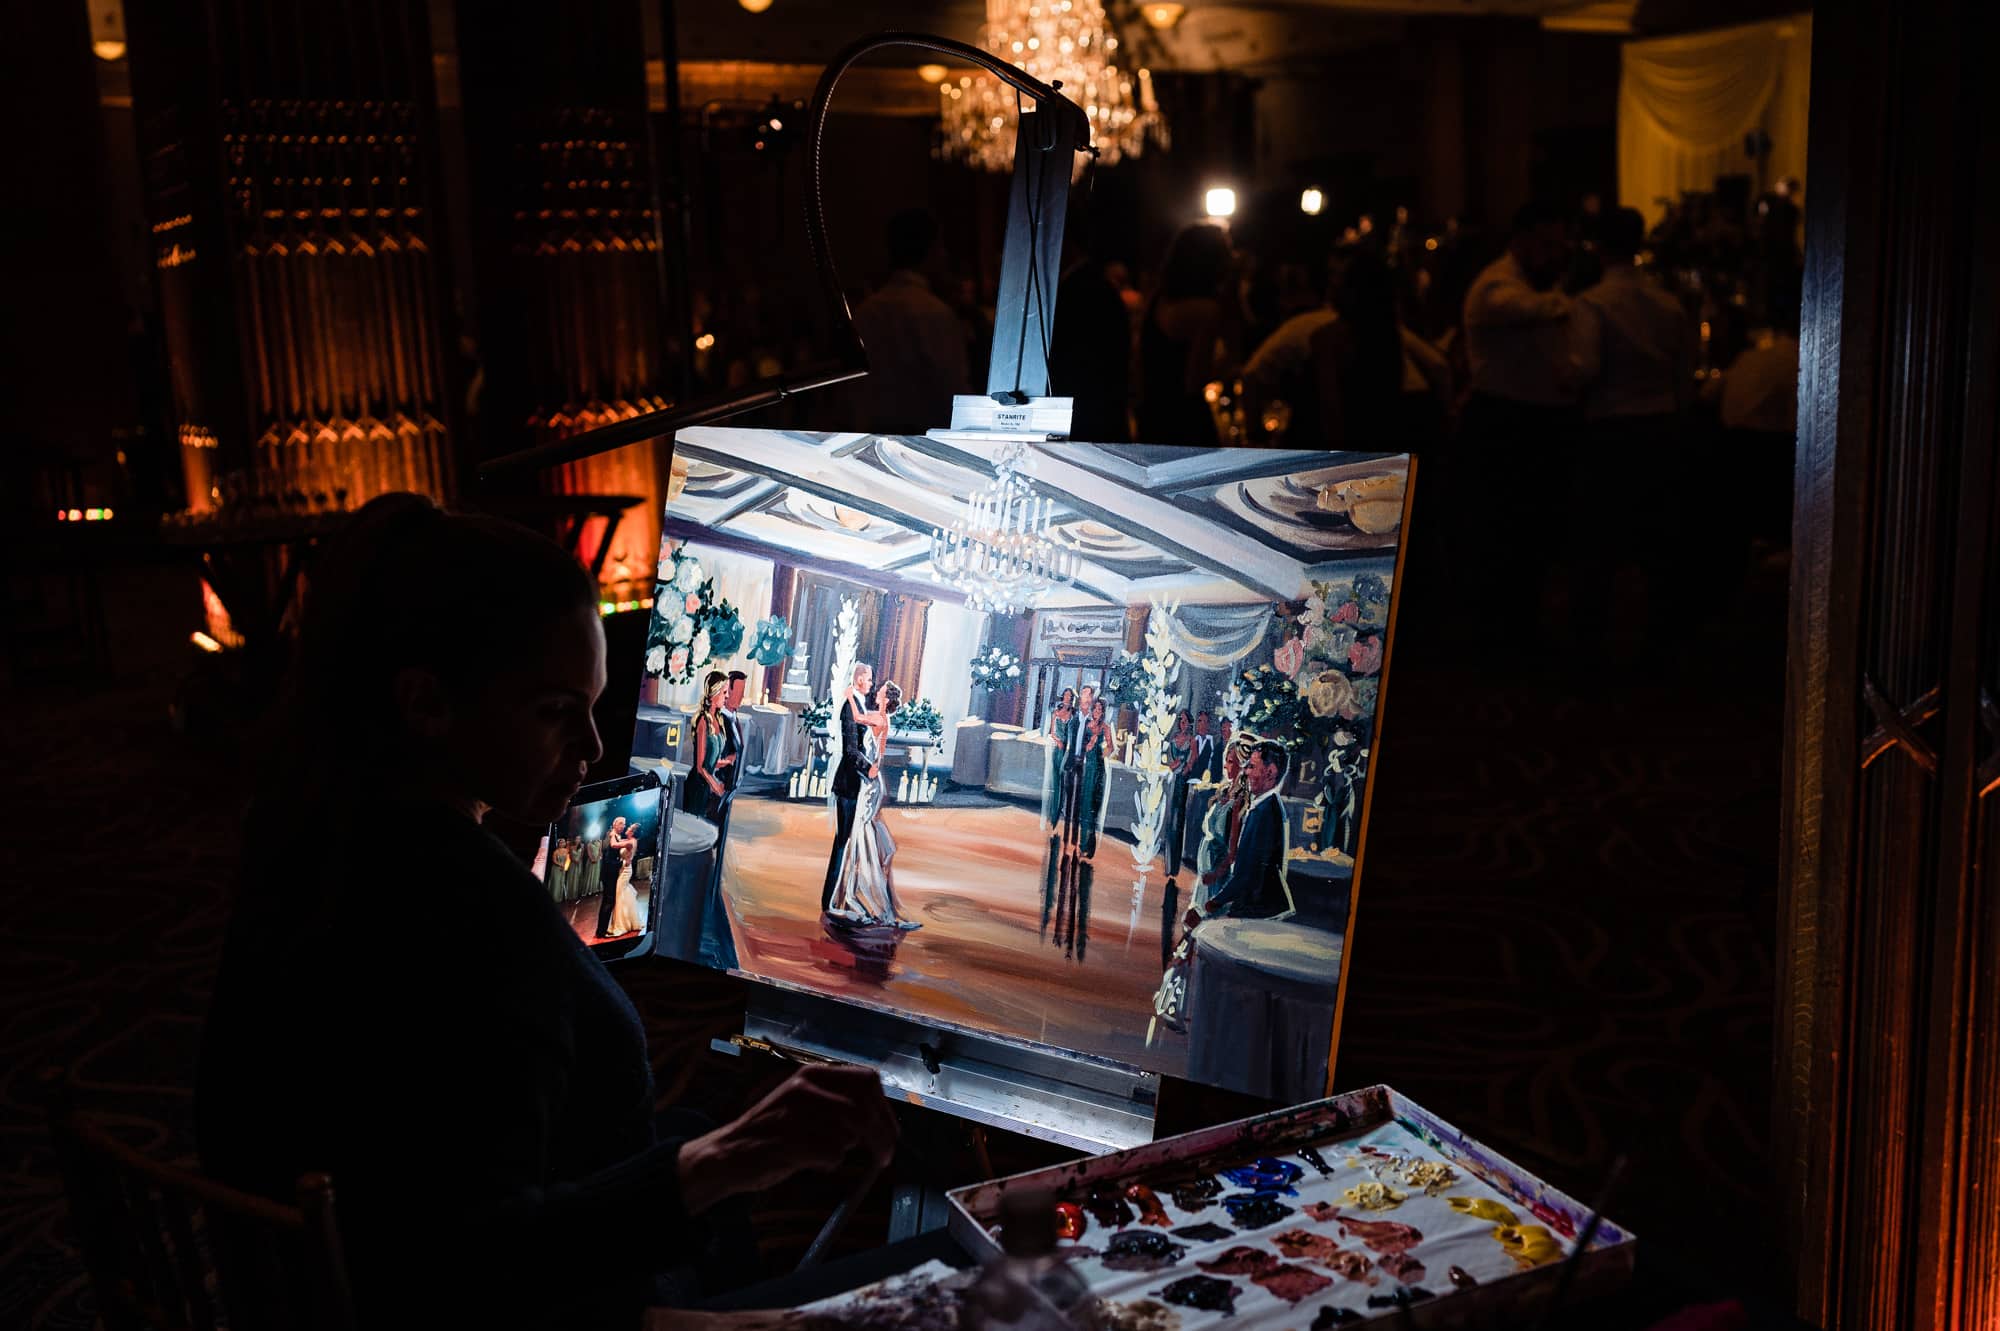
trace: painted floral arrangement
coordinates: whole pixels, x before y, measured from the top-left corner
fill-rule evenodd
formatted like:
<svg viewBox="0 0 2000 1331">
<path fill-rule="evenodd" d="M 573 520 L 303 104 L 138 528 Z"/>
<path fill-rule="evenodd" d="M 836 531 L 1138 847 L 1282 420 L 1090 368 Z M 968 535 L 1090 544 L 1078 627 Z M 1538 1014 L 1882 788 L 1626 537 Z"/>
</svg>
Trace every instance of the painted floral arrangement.
<svg viewBox="0 0 2000 1331">
<path fill-rule="evenodd" d="M 655 591 L 654 612 L 648 628 L 647 673 L 670 684 L 687 684 L 711 663 L 734 654 L 741 645 L 745 632 L 739 614 L 730 602 L 719 597 L 701 562 L 683 544 L 661 561 Z"/>
<path fill-rule="evenodd" d="M 944 726 L 943 717 L 933 702 L 927 698 L 921 698 L 913 703 L 907 703 L 898 709 L 892 718 L 894 730 L 909 734 L 928 734 L 934 742 L 942 737 Z"/>
<path fill-rule="evenodd" d="M 758 621 L 748 654 L 756 663 L 767 668 L 779 665 L 790 655 L 792 644 L 792 634 L 786 619 L 780 616 L 772 616 Z"/>
<path fill-rule="evenodd" d="M 1124 651 L 1107 671 L 1102 695 L 1112 710 L 1125 706 L 1143 707 L 1148 699 L 1149 680 L 1142 655 Z"/>
<path fill-rule="evenodd" d="M 829 697 L 814 702 L 802 708 L 799 717 L 802 734 L 813 736 L 822 735 L 833 711 L 833 699 Z"/>
<path fill-rule="evenodd" d="M 969 665 L 972 684 L 976 687 L 994 690 L 1010 687 L 1021 675 L 1020 658 L 994 645 L 973 658 Z"/>
</svg>

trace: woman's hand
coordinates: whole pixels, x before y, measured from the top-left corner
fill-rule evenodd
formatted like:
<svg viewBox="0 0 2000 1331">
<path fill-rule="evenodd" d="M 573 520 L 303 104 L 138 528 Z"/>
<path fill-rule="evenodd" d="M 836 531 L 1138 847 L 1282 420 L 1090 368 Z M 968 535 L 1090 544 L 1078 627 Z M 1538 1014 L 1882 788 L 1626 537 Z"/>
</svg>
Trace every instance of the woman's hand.
<svg viewBox="0 0 2000 1331">
<path fill-rule="evenodd" d="M 683 1205 L 689 1214 L 699 1214 L 728 1196 L 764 1190 L 799 1172 L 831 1170 L 856 1157 L 877 1171 L 894 1158 L 897 1124 L 875 1070 L 849 1065 L 811 1065 L 803 1067 L 733 1122 L 683 1145 L 678 1160 Z"/>
<path fill-rule="evenodd" d="M 718 778 L 711 773 L 703 772 L 704 778 L 714 794 L 721 797 L 725 792 L 724 787 Z"/>
</svg>

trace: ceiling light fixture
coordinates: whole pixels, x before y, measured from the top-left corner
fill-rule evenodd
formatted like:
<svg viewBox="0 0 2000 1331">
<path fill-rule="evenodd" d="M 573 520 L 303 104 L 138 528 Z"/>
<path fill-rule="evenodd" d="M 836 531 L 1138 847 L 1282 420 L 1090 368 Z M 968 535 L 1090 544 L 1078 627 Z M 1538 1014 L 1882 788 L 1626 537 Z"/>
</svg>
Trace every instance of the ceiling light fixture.
<svg viewBox="0 0 2000 1331">
<path fill-rule="evenodd" d="M 1309 216 L 1319 216 L 1324 208 L 1324 194 L 1318 187 L 1307 187 L 1301 191 L 1299 206 L 1302 213 Z"/>
<path fill-rule="evenodd" d="M 1112 165 L 1126 155 L 1138 156 L 1149 138 L 1159 147 L 1167 147 L 1167 127 L 1154 98 L 1150 71 L 1121 63 L 1128 58 L 1100 0 L 986 0 L 987 22 L 980 28 L 979 45 L 1042 82 L 1057 87 L 1063 96 L 1084 110 L 1101 165 Z M 941 137 L 938 155 L 988 171 L 1003 172 L 1012 168 L 1018 94 L 988 73 L 940 86 Z M 1078 155 L 1078 172 L 1089 158 Z M 1034 110 L 1031 100 L 1022 109 Z"/>
<path fill-rule="evenodd" d="M 945 65 L 934 63 L 926 63 L 917 68 L 918 75 L 924 82 L 934 85 L 941 84 L 948 75 L 949 71 Z"/>
<path fill-rule="evenodd" d="M 1011 615 L 1036 606 L 1054 587 L 1072 584 L 1080 562 L 1077 553 L 1056 538 L 1053 526 L 1054 500 L 1038 495 L 1028 477 L 1034 466 L 1034 453 L 1022 442 L 1010 443 L 994 462 L 994 479 L 965 500 L 960 514 L 948 528 L 933 528 L 930 560 L 934 578 L 951 584 L 964 594 L 970 609 Z"/>
<path fill-rule="evenodd" d="M 1176 26 L 1185 12 L 1185 5 L 1178 3 L 1149 3 L 1141 6 L 1141 12 L 1148 24 L 1157 30 L 1169 30 Z"/>
<path fill-rule="evenodd" d="M 1235 190 L 1227 187 L 1212 187 L 1206 191 L 1204 200 L 1206 215 L 1212 219 L 1224 219 L 1234 215 L 1237 203 Z"/>
<path fill-rule="evenodd" d="M 770 8 L 774 0 L 738 0 L 740 7 L 751 14 L 761 14 Z"/>
</svg>

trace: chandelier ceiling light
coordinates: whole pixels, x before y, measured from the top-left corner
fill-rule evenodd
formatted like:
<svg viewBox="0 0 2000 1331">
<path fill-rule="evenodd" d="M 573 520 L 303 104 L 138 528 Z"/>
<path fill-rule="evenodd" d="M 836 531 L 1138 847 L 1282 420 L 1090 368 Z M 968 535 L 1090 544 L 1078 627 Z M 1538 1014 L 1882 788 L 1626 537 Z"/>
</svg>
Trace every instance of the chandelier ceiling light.
<svg viewBox="0 0 2000 1331">
<path fill-rule="evenodd" d="M 987 0 L 987 22 L 980 28 L 980 45 L 1037 79 L 1054 86 L 1086 112 L 1101 162 L 1110 166 L 1126 155 L 1139 155 L 1149 137 L 1162 147 L 1167 146 L 1167 128 L 1157 106 L 1148 69 L 1132 67 L 1100 0 Z M 1017 93 L 988 74 L 948 77 L 940 86 L 942 122 L 941 155 L 990 172 L 1012 170 Z M 1023 102 L 1022 109 L 1033 110 L 1032 102 Z"/>
<path fill-rule="evenodd" d="M 1054 500 L 1037 494 L 1027 474 L 1033 471 L 1034 456 L 1024 443 L 1013 443 L 995 460 L 993 480 L 965 500 L 962 512 L 949 528 L 933 528 L 931 554 L 932 578 L 951 584 L 964 594 L 970 609 L 1000 614 L 1015 614 L 1037 605 L 1053 588 L 1073 583 L 1080 556 L 1053 534 Z"/>
</svg>

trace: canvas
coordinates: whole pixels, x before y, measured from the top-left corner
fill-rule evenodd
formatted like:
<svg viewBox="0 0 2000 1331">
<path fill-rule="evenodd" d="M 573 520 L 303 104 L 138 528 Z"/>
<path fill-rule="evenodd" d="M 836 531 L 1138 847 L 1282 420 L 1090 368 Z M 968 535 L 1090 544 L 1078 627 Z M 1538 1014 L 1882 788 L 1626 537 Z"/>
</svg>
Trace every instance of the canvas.
<svg viewBox="0 0 2000 1331">
<path fill-rule="evenodd" d="M 1324 1094 L 1366 818 L 1367 772 L 1379 723 L 1411 466 L 1406 455 L 954 441 L 912 437 L 696 427 L 676 439 L 687 482 L 668 502 L 633 763 L 677 784 L 674 843 L 712 856 L 710 871 L 662 903 L 662 950 L 746 976 L 955 1028 L 1290 1101 Z"/>
</svg>

